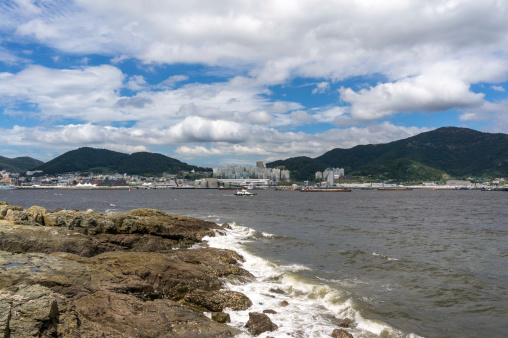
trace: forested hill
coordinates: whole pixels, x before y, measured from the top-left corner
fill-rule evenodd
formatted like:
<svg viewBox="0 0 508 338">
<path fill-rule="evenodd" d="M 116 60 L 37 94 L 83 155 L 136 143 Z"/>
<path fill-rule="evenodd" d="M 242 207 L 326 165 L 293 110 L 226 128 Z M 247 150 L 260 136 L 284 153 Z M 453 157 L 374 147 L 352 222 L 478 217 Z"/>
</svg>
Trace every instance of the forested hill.
<svg viewBox="0 0 508 338">
<path fill-rule="evenodd" d="M 268 167 L 275 167 L 282 166 L 291 171 L 291 177 L 297 180 L 313 179 L 316 171 L 325 169 L 329 167 L 344 168 L 347 175 L 356 175 L 369 176 L 384 179 L 411 180 L 438 180 L 444 177 L 508 177 L 508 134 L 501 134 L 485 133 L 465 128 L 444 127 L 428 132 L 422 133 L 412 137 L 384 144 L 370 145 L 362 145 L 347 149 L 336 148 L 316 158 L 300 157 L 269 163 Z"/>
<path fill-rule="evenodd" d="M 11 159 L 6 157 L 0 156 L 0 170 L 5 170 L 9 172 L 15 173 L 19 173 L 24 172 L 30 169 L 40 165 L 44 163 L 44 162 L 34 159 L 30 157 L 18 157 Z"/>
<path fill-rule="evenodd" d="M 126 173 L 132 175 L 143 175 L 147 176 L 158 175 L 165 173 L 177 173 L 180 171 L 188 171 L 192 170 L 201 171 L 209 171 L 212 169 L 193 166 L 172 158 L 161 154 L 145 152 L 140 152 L 129 154 L 103 149 L 84 147 L 63 154 L 48 162 L 38 166 L 34 170 L 41 170 L 46 174 L 54 174 L 78 171 L 83 172 L 88 172 L 109 174 L 114 173 Z"/>
</svg>

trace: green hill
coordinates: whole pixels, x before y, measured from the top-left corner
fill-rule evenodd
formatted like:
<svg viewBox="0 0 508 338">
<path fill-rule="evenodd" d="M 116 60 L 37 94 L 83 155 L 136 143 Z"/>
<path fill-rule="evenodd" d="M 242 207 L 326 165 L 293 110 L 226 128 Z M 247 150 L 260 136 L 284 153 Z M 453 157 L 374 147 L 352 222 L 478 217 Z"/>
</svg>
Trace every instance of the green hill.
<svg viewBox="0 0 508 338">
<path fill-rule="evenodd" d="M 19 157 L 11 159 L 6 157 L 0 156 L 0 170 L 5 170 L 9 172 L 16 173 L 23 173 L 30 169 L 40 165 L 44 163 L 44 162 L 34 159 L 30 157 Z"/>
<path fill-rule="evenodd" d="M 485 133 L 465 128 L 445 127 L 408 138 L 384 144 L 370 145 L 362 145 L 347 149 L 336 148 L 314 159 L 306 158 L 302 162 L 291 159 L 269 163 L 269 167 L 283 166 L 295 173 L 292 177 L 297 180 L 310 179 L 315 177 L 304 169 L 309 168 L 316 164 L 324 164 L 320 170 L 330 167 L 339 167 L 345 169 L 346 174 L 353 175 L 371 176 L 382 179 L 391 179 L 406 181 L 415 179 L 426 180 L 437 180 L 438 176 L 448 175 L 452 177 L 508 177 L 508 134 L 499 134 Z"/>
<path fill-rule="evenodd" d="M 177 173 L 180 171 L 188 171 L 192 170 L 201 171 L 208 171 L 211 169 L 189 165 L 161 154 L 145 152 L 140 152 L 131 154 L 127 154 L 104 149 L 99 149 L 84 147 L 63 154 L 50 161 L 35 168 L 35 170 L 42 170 L 47 174 L 54 174 L 78 171 L 83 172 L 91 172 L 101 174 L 126 173 L 132 175 L 141 175 L 145 176 L 160 175 L 164 173 Z"/>
</svg>

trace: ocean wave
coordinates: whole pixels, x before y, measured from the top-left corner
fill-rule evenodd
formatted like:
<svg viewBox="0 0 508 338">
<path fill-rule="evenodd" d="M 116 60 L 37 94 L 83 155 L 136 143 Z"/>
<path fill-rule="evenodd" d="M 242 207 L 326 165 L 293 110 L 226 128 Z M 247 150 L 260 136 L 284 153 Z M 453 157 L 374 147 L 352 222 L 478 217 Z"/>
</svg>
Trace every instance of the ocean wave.
<svg viewBox="0 0 508 338">
<path fill-rule="evenodd" d="M 346 329 L 355 337 L 372 337 L 376 336 L 397 337 L 408 337 L 387 324 L 380 321 L 364 318 L 349 292 L 331 286 L 323 280 L 315 279 L 310 279 L 298 273 L 300 271 L 312 271 L 309 267 L 297 264 L 279 264 L 253 254 L 247 250 L 243 243 L 261 238 L 273 238 L 248 227 L 233 223 L 230 229 L 226 230 L 226 236 L 204 237 L 211 247 L 233 250 L 242 255 L 245 261 L 240 265 L 255 276 L 255 280 L 245 284 L 231 283 L 227 284 L 227 288 L 243 293 L 251 299 L 254 304 L 248 310 L 242 311 L 227 310 L 231 317 L 231 324 L 246 333 L 239 337 L 250 337 L 243 327 L 249 318 L 249 312 L 262 312 L 266 310 L 272 310 L 276 313 L 270 315 L 271 320 L 279 327 L 277 331 L 269 333 L 269 336 L 278 337 L 298 336 L 305 337 L 328 337 L 343 319 L 351 319 L 354 323 L 353 327 Z"/>
</svg>

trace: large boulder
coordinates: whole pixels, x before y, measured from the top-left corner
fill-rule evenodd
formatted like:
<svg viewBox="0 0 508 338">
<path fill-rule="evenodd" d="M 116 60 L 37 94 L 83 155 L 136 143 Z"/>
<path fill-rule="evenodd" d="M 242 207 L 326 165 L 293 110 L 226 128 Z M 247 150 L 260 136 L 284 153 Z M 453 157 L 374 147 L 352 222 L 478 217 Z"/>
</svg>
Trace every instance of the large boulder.
<svg viewBox="0 0 508 338">
<path fill-rule="evenodd" d="M 194 290 L 186 295 L 184 300 L 188 303 L 207 309 L 214 312 L 221 312 L 226 308 L 230 308 L 234 310 L 245 310 L 252 306 L 252 303 L 250 299 L 241 293 L 233 291 L 224 290 L 216 291 L 210 291 Z"/>
<path fill-rule="evenodd" d="M 334 330 L 331 335 L 331 337 L 336 338 L 353 338 L 355 337 L 346 331 L 347 330 L 341 329 L 334 329 Z"/>
<path fill-rule="evenodd" d="M 76 301 L 76 309 L 88 319 L 104 327 L 108 327 L 122 333 L 124 336 L 133 337 L 139 336 L 150 337 L 168 336 L 173 337 L 223 337 L 230 336 L 240 333 L 237 329 L 212 321 L 201 313 L 169 300 L 163 300 L 143 301 L 131 295 L 107 292 L 98 292 L 91 295 L 83 297 Z"/>
<path fill-rule="evenodd" d="M 270 331 L 274 331 L 278 329 L 278 326 L 272 322 L 270 318 L 266 314 L 255 312 L 251 312 L 249 315 L 249 319 L 245 326 L 252 335 L 257 336 L 265 332 Z"/>
</svg>

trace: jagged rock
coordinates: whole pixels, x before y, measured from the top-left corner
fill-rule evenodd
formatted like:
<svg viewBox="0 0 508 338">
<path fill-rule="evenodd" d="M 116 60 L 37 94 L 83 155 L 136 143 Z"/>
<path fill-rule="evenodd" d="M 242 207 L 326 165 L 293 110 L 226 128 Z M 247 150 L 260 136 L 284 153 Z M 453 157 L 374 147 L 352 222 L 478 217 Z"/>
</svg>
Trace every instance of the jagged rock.
<svg viewBox="0 0 508 338">
<path fill-rule="evenodd" d="M 201 313 L 185 307 L 175 302 L 164 300 L 143 301 L 131 295 L 106 292 L 98 292 L 76 300 L 76 309 L 86 317 L 92 321 L 120 332 L 129 337 L 139 336 L 150 337 L 168 336 L 199 337 L 222 337 L 240 333 L 237 329 L 212 321 Z"/>
<path fill-rule="evenodd" d="M 46 213 L 46 209 L 42 207 L 38 206 L 33 206 L 26 210 L 26 212 L 30 214 L 35 222 L 39 224 L 44 225 L 44 218 Z"/>
<path fill-rule="evenodd" d="M 23 208 L 21 207 L 15 206 L 11 206 L 4 202 L 6 204 L 0 204 L 0 215 L 4 217 L 6 216 L 8 210 L 21 211 L 23 211 Z"/>
<path fill-rule="evenodd" d="M 331 335 L 331 337 L 336 338 L 354 338 L 354 336 L 349 333 L 345 330 L 341 329 L 334 329 L 334 330 Z"/>
<path fill-rule="evenodd" d="M 226 308 L 230 308 L 234 310 L 245 310 L 252 306 L 252 303 L 250 299 L 241 293 L 233 291 L 213 291 L 209 292 L 200 290 L 194 290 L 185 296 L 184 300 L 189 303 L 202 307 L 214 312 L 218 312 L 222 311 Z"/>
<path fill-rule="evenodd" d="M 230 323 L 231 321 L 230 316 L 228 313 L 220 312 L 213 312 L 211 316 L 211 319 L 219 323 Z"/>
<path fill-rule="evenodd" d="M 244 282 L 254 277 L 238 265 L 244 259 L 234 251 L 209 248 L 174 250 L 198 243 L 204 237 L 224 228 L 213 223 L 151 209 L 137 209 L 125 214 L 116 213 L 105 215 L 89 211 L 65 210 L 48 211 L 40 207 L 33 207 L 25 211 L 21 208 L 0 204 L 0 213 L 8 215 L 8 220 L 0 220 L 0 295 L 9 295 L 0 297 L 0 337 L 16 337 L 15 332 L 24 331 L 25 336 L 94 336 L 119 337 L 123 336 L 222 337 L 238 334 L 239 330 L 211 320 L 194 308 L 209 307 L 220 311 L 225 307 L 245 309 L 252 304 L 242 293 L 221 290 L 225 280 Z M 13 314 L 19 315 L 16 308 L 24 309 L 35 305 L 33 314 L 22 320 L 30 327 L 20 328 Z M 30 294 L 37 302 L 14 303 L 12 299 L 25 299 L 17 291 L 32 290 Z M 174 302 L 185 300 L 195 309 Z"/>
<path fill-rule="evenodd" d="M 47 337 L 56 335 L 58 318 L 58 308 L 56 296 L 49 289 L 37 285 L 33 286 L 21 286 L 16 288 L 15 292 L 6 292 L 0 293 L 0 298 L 3 304 L 0 307 L 8 311 L 2 315 L 4 319 L 0 321 L 2 326 L 0 329 L 0 333 L 4 333 L 4 337 Z"/>
<path fill-rule="evenodd" d="M 255 312 L 251 312 L 249 315 L 249 319 L 245 326 L 252 335 L 257 336 L 262 333 L 269 331 L 274 331 L 278 329 L 278 326 L 272 322 L 270 318 L 266 314 Z"/>
<path fill-rule="evenodd" d="M 9 209 L 7 209 L 6 214 L 4 217 L 5 220 L 10 221 L 16 224 L 36 224 L 31 214 L 25 211 L 16 210 L 9 207 Z"/>
</svg>

